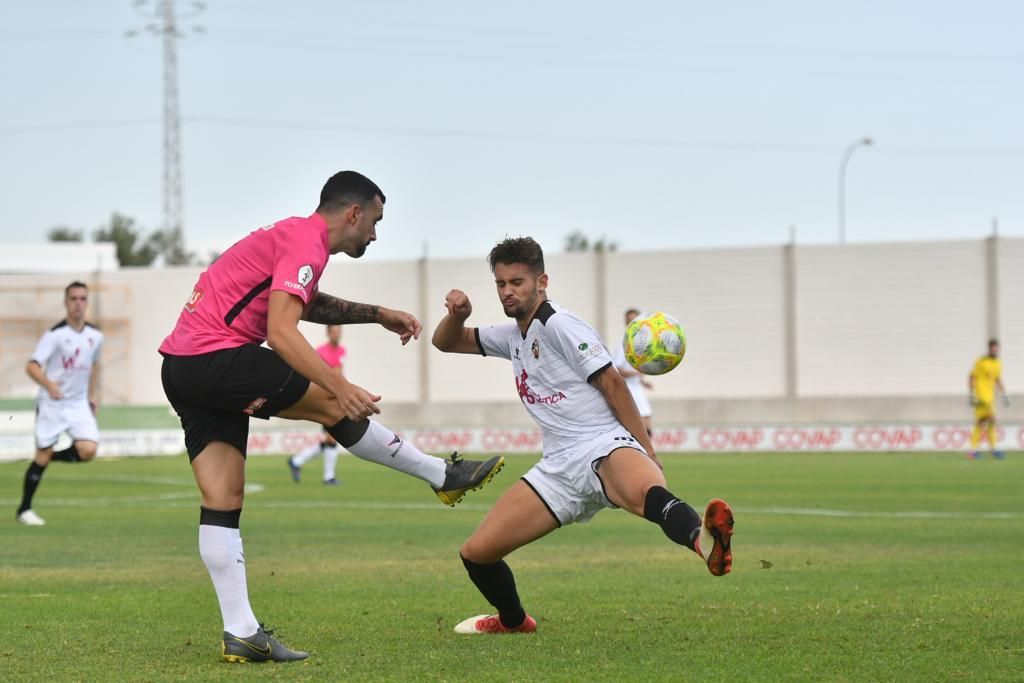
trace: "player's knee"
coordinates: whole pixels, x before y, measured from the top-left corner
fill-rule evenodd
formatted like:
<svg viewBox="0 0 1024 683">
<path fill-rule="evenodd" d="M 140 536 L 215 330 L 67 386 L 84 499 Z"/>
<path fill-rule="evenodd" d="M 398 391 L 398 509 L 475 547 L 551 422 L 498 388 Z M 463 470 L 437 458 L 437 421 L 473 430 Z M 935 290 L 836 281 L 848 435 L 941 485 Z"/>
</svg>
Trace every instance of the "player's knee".
<svg viewBox="0 0 1024 683">
<path fill-rule="evenodd" d="M 460 555 L 464 561 L 480 564 L 491 564 L 499 561 L 504 558 L 500 553 L 488 548 L 471 537 L 463 545 L 460 549 Z"/>
<path fill-rule="evenodd" d="M 94 459 L 98 450 L 97 444 L 90 442 L 75 442 L 75 450 L 77 451 L 81 461 L 88 461 Z"/>
<path fill-rule="evenodd" d="M 330 428 L 346 417 L 337 401 L 331 398 L 326 401 L 322 407 L 319 423 L 326 428 Z"/>
<path fill-rule="evenodd" d="M 219 510 L 234 510 L 242 508 L 244 496 L 244 492 L 240 489 L 236 491 L 230 489 L 225 488 L 217 490 L 202 492 L 202 506 L 210 509 Z"/>
</svg>

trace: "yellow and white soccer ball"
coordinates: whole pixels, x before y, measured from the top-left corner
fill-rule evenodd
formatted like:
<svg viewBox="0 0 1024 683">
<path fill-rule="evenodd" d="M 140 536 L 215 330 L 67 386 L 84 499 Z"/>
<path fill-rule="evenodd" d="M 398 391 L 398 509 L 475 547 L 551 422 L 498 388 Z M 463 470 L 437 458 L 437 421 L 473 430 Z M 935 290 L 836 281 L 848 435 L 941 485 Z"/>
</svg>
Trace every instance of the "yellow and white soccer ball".
<svg viewBox="0 0 1024 683">
<path fill-rule="evenodd" d="M 661 312 L 650 314 L 641 314 L 627 326 L 623 342 L 624 351 L 628 362 L 639 372 L 650 375 L 658 375 L 666 373 L 678 366 L 686 352 L 686 339 L 684 329 L 676 319 L 669 315 Z"/>
</svg>

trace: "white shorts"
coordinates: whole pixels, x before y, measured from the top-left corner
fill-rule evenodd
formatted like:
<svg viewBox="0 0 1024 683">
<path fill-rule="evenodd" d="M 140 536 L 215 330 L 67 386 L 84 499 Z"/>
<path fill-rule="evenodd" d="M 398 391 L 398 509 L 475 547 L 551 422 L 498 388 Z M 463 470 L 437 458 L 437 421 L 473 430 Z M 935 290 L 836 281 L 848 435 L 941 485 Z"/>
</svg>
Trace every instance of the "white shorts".
<svg viewBox="0 0 1024 683">
<path fill-rule="evenodd" d="M 35 427 L 36 446 L 41 450 L 54 446 L 62 433 L 67 432 L 72 440 L 99 441 L 99 432 L 96 419 L 86 399 L 69 401 L 38 400 Z"/>
<path fill-rule="evenodd" d="M 583 523 L 589 521 L 600 509 L 617 507 L 606 497 L 602 483 L 596 472 L 598 463 L 618 448 L 629 447 L 646 453 L 628 431 L 621 426 L 588 440 L 581 440 L 572 447 L 553 453 L 545 453 L 541 460 L 524 475 L 523 480 L 534 490 L 562 527 L 575 522 Z"/>
</svg>

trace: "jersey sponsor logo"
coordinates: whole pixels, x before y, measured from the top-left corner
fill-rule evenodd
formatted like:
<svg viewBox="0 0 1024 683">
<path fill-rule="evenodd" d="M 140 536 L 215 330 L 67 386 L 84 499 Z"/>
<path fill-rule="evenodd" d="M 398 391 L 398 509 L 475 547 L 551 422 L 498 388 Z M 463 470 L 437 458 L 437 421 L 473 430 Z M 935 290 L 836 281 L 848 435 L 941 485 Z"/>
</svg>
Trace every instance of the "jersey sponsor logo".
<svg viewBox="0 0 1024 683">
<path fill-rule="evenodd" d="M 203 299 L 204 295 L 203 291 L 198 287 L 193 290 L 184 307 L 187 312 L 193 313 L 200 302 Z"/>
<path fill-rule="evenodd" d="M 577 346 L 578 352 L 576 359 L 577 364 L 582 365 L 591 359 L 599 355 L 603 350 L 603 346 L 599 343 L 590 344 L 583 342 Z"/>
<path fill-rule="evenodd" d="M 519 396 L 524 403 L 531 404 L 553 404 L 558 402 L 567 398 L 565 394 L 560 391 L 555 394 L 547 396 L 541 396 L 532 391 L 528 385 L 528 375 L 526 370 L 522 370 L 521 375 L 515 378 L 517 389 Z"/>
<path fill-rule="evenodd" d="M 61 359 L 64 370 L 75 369 L 77 359 L 80 354 L 80 349 L 76 348 L 73 354 L 66 356 L 62 354 Z"/>
<path fill-rule="evenodd" d="M 283 284 L 288 288 L 305 291 L 304 285 L 286 280 Z"/>
<path fill-rule="evenodd" d="M 535 359 L 539 359 L 540 352 L 540 348 L 539 339 L 535 339 L 531 346 L 531 351 Z"/>
<path fill-rule="evenodd" d="M 243 411 L 244 414 L 252 415 L 266 404 L 268 399 L 265 397 L 260 397 L 253 400 Z"/>
<path fill-rule="evenodd" d="M 309 265 L 304 265 L 298 270 L 297 279 L 299 283 L 303 288 L 313 280 L 313 268 Z"/>
</svg>

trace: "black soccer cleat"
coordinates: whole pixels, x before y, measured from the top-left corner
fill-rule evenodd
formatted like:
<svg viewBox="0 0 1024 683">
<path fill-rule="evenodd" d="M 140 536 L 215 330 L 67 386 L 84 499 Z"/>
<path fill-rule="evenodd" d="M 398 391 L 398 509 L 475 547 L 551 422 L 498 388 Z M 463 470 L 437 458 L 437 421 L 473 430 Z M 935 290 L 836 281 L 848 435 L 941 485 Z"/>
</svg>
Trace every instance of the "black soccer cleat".
<svg viewBox="0 0 1024 683">
<path fill-rule="evenodd" d="M 504 457 L 496 456 L 486 461 L 463 460 L 457 453 L 453 453 L 446 465 L 446 475 L 444 483 L 440 489 L 431 487 L 441 501 L 450 506 L 455 506 L 468 491 L 479 489 L 491 480 L 504 465 Z"/>
<path fill-rule="evenodd" d="M 235 636 L 225 631 L 223 635 L 222 648 L 222 660 L 233 663 L 280 662 L 302 661 L 310 657 L 307 652 L 293 650 L 283 645 L 272 636 L 273 630 L 266 630 L 261 623 L 256 633 L 249 637 L 243 638 Z"/>
</svg>

